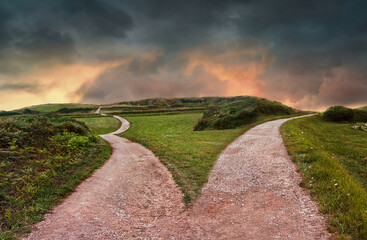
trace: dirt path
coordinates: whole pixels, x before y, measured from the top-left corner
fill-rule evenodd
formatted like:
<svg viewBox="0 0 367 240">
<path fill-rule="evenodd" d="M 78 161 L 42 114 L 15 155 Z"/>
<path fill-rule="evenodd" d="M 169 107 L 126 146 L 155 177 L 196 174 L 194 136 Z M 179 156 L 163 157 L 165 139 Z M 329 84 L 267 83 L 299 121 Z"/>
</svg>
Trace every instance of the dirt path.
<svg viewBox="0 0 367 240">
<path fill-rule="evenodd" d="M 101 136 L 112 144 L 114 151 L 109 161 L 77 188 L 76 192 L 69 197 L 40 223 L 35 226 L 39 229 L 32 232 L 28 239 L 127 239 L 132 238 L 149 239 L 326 239 L 330 236 L 326 230 L 326 222 L 319 213 L 316 205 L 305 191 L 298 185 L 301 179 L 288 155 L 279 132 L 280 125 L 288 120 L 284 119 L 265 123 L 251 129 L 228 146 L 220 156 L 200 197 L 192 208 L 182 213 L 183 206 L 181 193 L 175 184 L 169 172 L 150 151 L 137 144 L 111 134 Z M 116 133 L 126 130 L 129 124 L 124 118 L 116 117 L 122 121 L 122 126 Z"/>
<path fill-rule="evenodd" d="M 27 238 L 36 240 L 45 239 L 63 239 L 126 239 L 141 235 L 143 229 L 152 227 L 151 223 L 157 218 L 164 216 L 178 215 L 184 206 L 181 202 L 182 194 L 175 184 L 169 172 L 151 152 L 140 145 L 114 135 L 128 129 L 129 123 L 123 118 L 116 116 L 122 123 L 120 130 L 101 136 L 110 143 L 113 148 L 113 153 L 108 161 L 90 177 L 78 186 L 75 192 L 71 195 L 60 205 L 53 209 L 52 214 L 47 214 L 44 221 L 36 224 L 35 229 Z"/>
</svg>

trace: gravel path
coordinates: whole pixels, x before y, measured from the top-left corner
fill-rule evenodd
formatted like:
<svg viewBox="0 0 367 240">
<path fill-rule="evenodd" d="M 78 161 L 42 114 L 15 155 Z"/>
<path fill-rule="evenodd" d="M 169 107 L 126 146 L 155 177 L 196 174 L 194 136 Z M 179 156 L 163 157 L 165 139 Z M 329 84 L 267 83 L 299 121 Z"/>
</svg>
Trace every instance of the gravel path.
<svg viewBox="0 0 367 240">
<path fill-rule="evenodd" d="M 101 136 L 112 144 L 114 152 L 106 164 L 80 185 L 77 190 L 41 222 L 27 239 L 195 239 L 328 239 L 329 234 L 326 230 L 326 221 L 318 212 L 317 206 L 299 185 L 301 178 L 287 153 L 278 129 L 287 119 L 278 120 L 261 124 L 242 135 L 226 148 L 221 154 L 200 197 L 191 208 L 183 212 L 182 194 L 176 186 L 169 172 L 150 151 L 140 145 L 114 135 L 127 129 L 129 125 L 125 119 L 117 117 L 122 123 L 121 128 L 114 133 Z"/>
</svg>

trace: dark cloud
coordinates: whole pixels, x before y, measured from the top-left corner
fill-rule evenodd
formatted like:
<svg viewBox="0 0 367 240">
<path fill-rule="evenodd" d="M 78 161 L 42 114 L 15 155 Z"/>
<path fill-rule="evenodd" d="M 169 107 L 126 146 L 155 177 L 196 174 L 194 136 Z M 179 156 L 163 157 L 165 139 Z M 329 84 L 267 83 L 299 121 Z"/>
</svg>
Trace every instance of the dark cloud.
<svg viewBox="0 0 367 240">
<path fill-rule="evenodd" d="M 125 12 L 123 8 L 118 5 L 110 4 L 115 1 L 84 0 L 63 0 L 61 4 L 59 11 L 55 10 L 59 15 L 59 21 L 71 28 L 72 28 L 84 35 L 94 38 L 101 38 L 112 37 L 121 38 L 125 37 L 127 30 L 131 29 L 133 22 L 131 17 Z"/>
<path fill-rule="evenodd" d="M 143 29 L 137 41 L 156 45 L 164 47 L 168 52 L 173 51 L 179 51 L 185 48 L 203 44 L 214 40 L 213 36 L 219 29 L 229 27 L 228 22 L 230 15 L 229 9 L 235 4 L 246 5 L 250 0 L 228 0 L 224 1 L 218 0 L 206 0 L 196 1 L 192 0 L 184 1 L 178 1 L 162 0 L 156 1 L 134 0 L 129 2 L 129 7 L 133 13 L 137 16 L 136 23 L 136 27 Z"/>
<path fill-rule="evenodd" d="M 22 57 L 40 61 L 45 60 L 50 60 L 54 58 L 58 58 L 61 62 L 67 62 L 71 61 L 71 58 L 76 54 L 76 50 L 74 46 L 74 42 L 70 35 L 60 32 L 54 30 L 49 28 L 40 28 L 33 31 L 24 36 L 24 37 L 14 44 L 14 48 L 21 52 Z"/>
<path fill-rule="evenodd" d="M 103 44 L 105 39 L 123 39 L 126 35 L 126 31 L 132 27 L 132 19 L 122 8 L 116 7 L 115 1 L 84 0 L 76 1 L 71 0 L 51 1 L 40 1 L 30 0 L 25 2 L 23 1 L 15 0 L 0 3 L 0 59 L 7 59 L 7 62 L 1 61 L 0 73 L 7 74 L 21 72 L 42 61 L 48 61 L 48 65 L 54 62 L 71 63 L 80 54 L 78 47 L 86 45 L 87 42 L 98 42 L 98 44 Z"/>
</svg>

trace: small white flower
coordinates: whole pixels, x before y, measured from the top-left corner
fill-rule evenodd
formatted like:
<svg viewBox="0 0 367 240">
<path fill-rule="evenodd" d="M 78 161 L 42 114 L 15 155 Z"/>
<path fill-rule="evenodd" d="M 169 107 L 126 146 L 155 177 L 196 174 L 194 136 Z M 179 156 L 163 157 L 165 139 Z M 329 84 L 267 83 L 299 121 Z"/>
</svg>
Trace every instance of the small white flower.
<svg viewBox="0 0 367 240">
<path fill-rule="evenodd" d="M 333 184 L 336 186 L 339 184 L 337 183 Z"/>
</svg>

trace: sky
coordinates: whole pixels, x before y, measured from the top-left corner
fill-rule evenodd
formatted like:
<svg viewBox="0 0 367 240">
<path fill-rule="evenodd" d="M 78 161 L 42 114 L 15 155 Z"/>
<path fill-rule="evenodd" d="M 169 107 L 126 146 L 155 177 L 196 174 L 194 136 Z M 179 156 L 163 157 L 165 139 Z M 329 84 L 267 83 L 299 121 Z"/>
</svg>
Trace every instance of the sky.
<svg viewBox="0 0 367 240">
<path fill-rule="evenodd" d="M 298 109 L 321 110 L 333 105 L 358 106 L 367 105 L 367 1 L 363 0 L 193 0 L 55 0 L 0 0 L 0 109 L 9 110 L 31 105 L 47 103 L 77 102 L 98 104 L 158 97 L 191 97 L 252 95 L 279 101 Z"/>
</svg>

